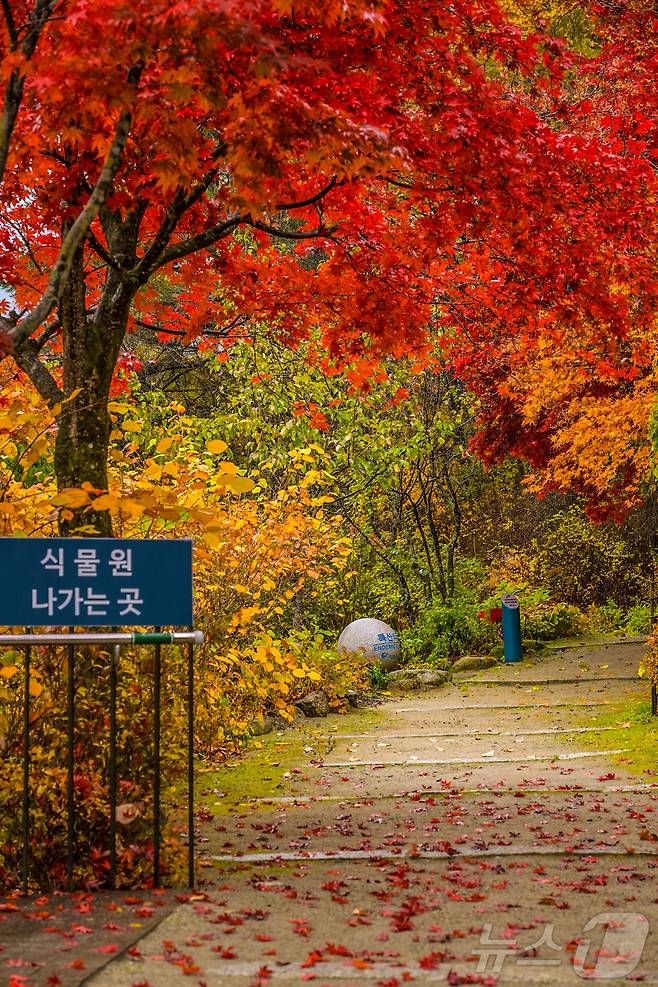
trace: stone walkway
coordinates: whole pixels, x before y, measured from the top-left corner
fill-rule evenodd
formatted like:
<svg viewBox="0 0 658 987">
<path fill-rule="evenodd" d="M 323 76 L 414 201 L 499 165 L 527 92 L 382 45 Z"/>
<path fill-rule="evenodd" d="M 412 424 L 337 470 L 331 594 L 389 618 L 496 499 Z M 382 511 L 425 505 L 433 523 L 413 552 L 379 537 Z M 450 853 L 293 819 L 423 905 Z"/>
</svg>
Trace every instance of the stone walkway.
<svg viewBox="0 0 658 987">
<path fill-rule="evenodd" d="M 358 714 L 323 721 L 308 737 L 303 760 L 291 765 L 285 759 L 289 733 L 251 756 L 270 758 L 282 775 L 277 796 L 226 807 L 217 795 L 221 813 L 201 825 L 204 881 L 197 899 L 178 906 L 131 951 L 88 981 L 95 987 L 165 986 L 194 983 L 227 987 L 261 987 L 312 982 L 320 987 L 349 987 L 367 983 L 389 987 L 405 984 L 574 984 L 605 977 L 607 983 L 658 982 L 658 775 L 630 773 L 611 750 L 604 731 L 593 733 L 592 726 L 604 706 L 647 695 L 635 677 L 640 644 L 559 653 L 535 664 L 495 669 L 439 690 L 397 698 L 362 720 Z"/>
</svg>

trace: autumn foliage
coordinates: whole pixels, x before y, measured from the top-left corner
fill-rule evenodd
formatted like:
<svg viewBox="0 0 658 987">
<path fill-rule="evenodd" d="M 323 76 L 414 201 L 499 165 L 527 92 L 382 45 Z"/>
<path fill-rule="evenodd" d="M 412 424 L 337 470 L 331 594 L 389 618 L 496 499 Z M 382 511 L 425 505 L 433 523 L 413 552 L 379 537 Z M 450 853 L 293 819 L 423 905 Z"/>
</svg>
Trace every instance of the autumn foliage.
<svg viewBox="0 0 658 987">
<path fill-rule="evenodd" d="M 224 344 L 262 324 L 290 343 L 313 339 L 318 361 L 329 356 L 347 364 L 353 381 L 365 383 L 382 353 L 428 359 L 428 337 L 438 335 L 460 375 L 486 392 L 495 418 L 505 415 L 507 432 L 515 410 L 499 390 L 508 367 L 531 358 L 541 341 L 559 347 L 565 332 L 576 337 L 576 352 L 602 349 L 601 369 L 616 361 L 630 328 L 650 325 L 655 299 L 652 52 L 655 26 L 643 22 L 642 4 L 588 4 L 589 52 L 551 31 L 549 12 L 482 0 L 439 3 L 297 2 L 135 4 L 74 2 L 61 11 L 47 0 L 31 5 L 18 0 L 4 5 L 2 78 L 8 107 L 1 151 L 0 276 L 13 293 L 4 306 L 4 326 L 19 362 L 49 404 L 59 406 L 55 466 L 59 485 L 107 490 L 108 395 L 126 334 L 137 328 L 158 338 Z M 86 520 L 108 535 L 107 513 L 91 511 Z M 509 434 L 501 444 L 510 450 L 522 444 Z M 81 525 L 76 507 L 64 530 Z"/>
<path fill-rule="evenodd" d="M 320 579 L 329 584 L 346 564 L 351 548 L 337 516 L 328 516 L 312 449 L 300 450 L 295 459 L 297 482 L 273 493 L 223 458 L 227 443 L 199 433 L 199 421 L 187 416 L 179 404 L 162 408 L 164 423 L 176 415 L 176 429 L 144 425 L 136 403 L 129 398 L 110 405 L 114 423 L 111 457 L 111 485 L 102 506 L 113 513 L 116 530 L 126 537 L 194 537 L 195 546 L 196 625 L 204 630 L 207 642 L 197 654 L 197 752 L 210 762 L 238 749 L 267 711 L 289 721 L 294 700 L 320 685 L 339 709 L 347 689 L 362 682 L 361 667 L 335 660 L 312 634 L 283 634 L 294 597 Z M 90 492 L 82 488 L 57 492 L 52 467 L 54 417 L 20 372 L 6 364 L 0 399 L 2 404 L 0 456 L 2 487 L 0 514 L 3 535 L 54 534 L 60 513 L 89 501 Z M 33 654 L 32 693 L 32 784 L 36 794 L 32 810 L 32 874 L 43 887 L 63 886 L 66 879 L 66 719 L 66 651 L 43 648 Z M 121 658 L 119 709 L 119 866 L 124 886 L 150 879 L 151 837 L 152 651 L 128 648 Z M 77 730 L 75 792 L 77 822 L 76 882 L 89 887 L 103 886 L 108 874 L 106 763 L 109 691 L 107 655 L 100 650 L 79 655 L 76 691 Z M 13 887 L 20 863 L 20 827 L 22 708 L 22 653 L 5 650 L 0 658 L 0 741 L 4 754 L 0 776 L 0 885 Z M 175 648 L 168 648 L 164 657 L 164 770 L 171 786 L 165 796 L 169 808 L 164 863 L 166 881 L 179 882 L 182 849 L 174 834 L 181 819 L 181 791 L 184 757 L 186 657 Z"/>
</svg>

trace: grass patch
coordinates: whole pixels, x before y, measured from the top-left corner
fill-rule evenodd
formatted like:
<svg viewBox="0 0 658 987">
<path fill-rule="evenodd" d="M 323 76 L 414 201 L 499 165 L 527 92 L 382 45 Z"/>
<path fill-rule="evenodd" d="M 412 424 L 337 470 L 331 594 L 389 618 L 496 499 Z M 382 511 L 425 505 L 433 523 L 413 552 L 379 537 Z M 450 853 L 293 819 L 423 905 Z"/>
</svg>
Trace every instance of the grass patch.
<svg viewBox="0 0 658 987">
<path fill-rule="evenodd" d="M 203 806 L 215 816 L 230 812 L 232 808 L 253 798 L 265 799 L 284 795 L 303 796 L 313 793 L 312 782 L 304 781 L 310 761 L 321 759 L 331 753 L 335 742 L 332 737 L 338 738 L 345 733 L 357 733 L 375 730 L 384 718 L 379 710 L 368 709 L 346 715 L 334 715 L 306 723 L 301 727 L 254 738 L 244 753 L 231 759 L 219 768 L 200 768 L 197 773 L 198 804 Z"/>
<path fill-rule="evenodd" d="M 632 773 L 637 774 L 652 772 L 658 775 L 658 717 L 652 717 L 648 699 L 626 703 L 613 704 L 609 707 L 582 721 L 579 725 L 595 727 L 613 727 L 604 731 L 578 735 L 579 741 L 589 746 L 601 749 L 625 749 L 626 753 L 612 756 L 615 762 L 621 764 Z"/>
</svg>

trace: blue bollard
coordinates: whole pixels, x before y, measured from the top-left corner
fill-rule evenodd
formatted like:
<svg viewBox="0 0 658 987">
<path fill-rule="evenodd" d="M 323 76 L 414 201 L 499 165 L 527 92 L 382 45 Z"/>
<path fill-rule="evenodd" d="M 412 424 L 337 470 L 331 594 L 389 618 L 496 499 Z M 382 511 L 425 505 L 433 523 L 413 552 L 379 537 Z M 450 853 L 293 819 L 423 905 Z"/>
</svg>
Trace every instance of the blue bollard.
<svg viewBox="0 0 658 987">
<path fill-rule="evenodd" d="M 505 663 L 515 663 L 522 660 L 522 646 L 520 612 L 519 602 L 517 597 L 511 594 L 505 594 L 502 598 L 502 626 Z"/>
</svg>

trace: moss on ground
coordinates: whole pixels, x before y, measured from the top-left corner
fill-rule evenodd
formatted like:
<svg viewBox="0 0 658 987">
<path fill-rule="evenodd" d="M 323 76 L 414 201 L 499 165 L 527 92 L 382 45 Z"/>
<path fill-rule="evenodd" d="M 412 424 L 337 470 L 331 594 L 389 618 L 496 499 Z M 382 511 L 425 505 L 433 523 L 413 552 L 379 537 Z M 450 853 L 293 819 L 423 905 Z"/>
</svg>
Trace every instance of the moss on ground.
<svg viewBox="0 0 658 987">
<path fill-rule="evenodd" d="M 640 775 L 650 771 L 658 776 L 658 717 L 651 716 L 649 699 L 637 701 L 613 704 L 583 721 L 582 725 L 611 728 L 604 731 L 578 735 L 580 741 L 598 749 L 624 749 L 625 753 L 611 756 L 615 761 L 632 773 Z"/>
<path fill-rule="evenodd" d="M 377 709 L 368 709 L 344 715 L 332 715 L 289 730 L 269 734 L 253 739 L 244 753 L 232 758 L 219 768 L 200 768 L 197 773 L 198 802 L 214 815 L 220 815 L 253 798 L 266 799 L 288 794 L 295 795 L 294 780 L 298 773 L 302 773 L 311 761 L 327 756 L 333 748 L 333 737 L 375 729 L 382 719 L 382 713 Z"/>
</svg>

